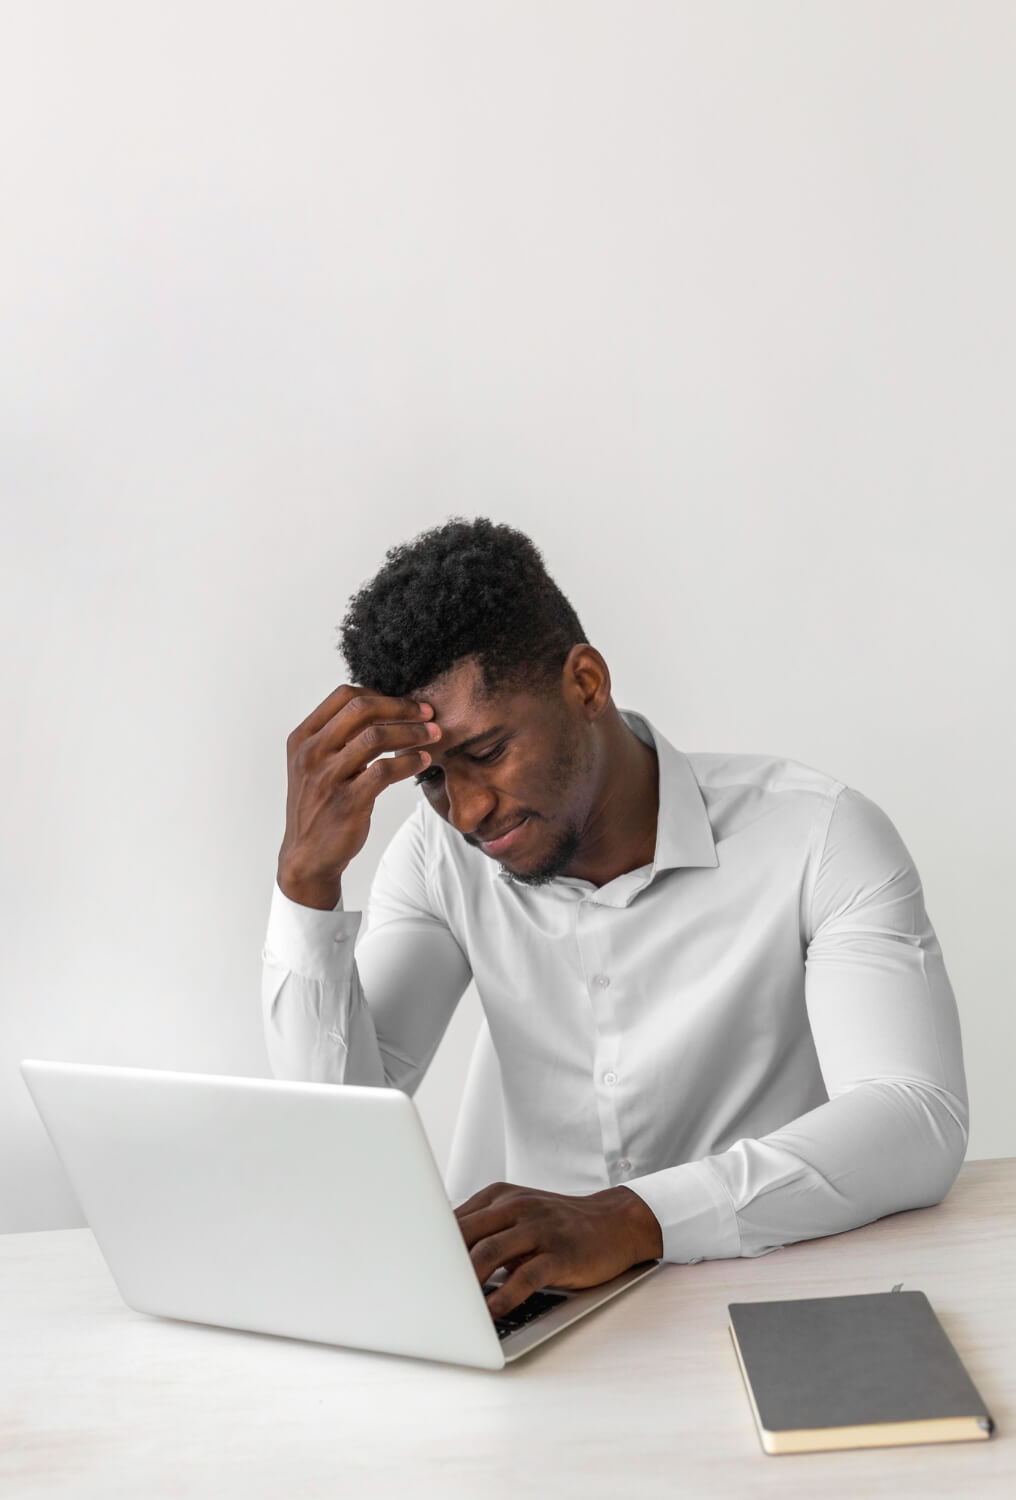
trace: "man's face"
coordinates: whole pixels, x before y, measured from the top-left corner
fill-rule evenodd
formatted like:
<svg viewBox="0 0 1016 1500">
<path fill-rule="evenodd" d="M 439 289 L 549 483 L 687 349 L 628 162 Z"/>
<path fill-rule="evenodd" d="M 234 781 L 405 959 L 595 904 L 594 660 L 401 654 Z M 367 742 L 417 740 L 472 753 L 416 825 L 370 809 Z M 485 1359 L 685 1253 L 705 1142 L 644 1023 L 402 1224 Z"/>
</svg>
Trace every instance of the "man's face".
<svg viewBox="0 0 1016 1500">
<path fill-rule="evenodd" d="M 587 720 L 570 712 L 563 691 L 545 697 L 522 693 L 484 700 L 479 666 L 471 658 L 411 697 L 431 704 L 442 735 L 429 749 L 433 762 L 415 778 L 434 810 L 460 832 L 466 841 L 500 863 L 514 882 L 537 887 L 565 872 L 576 856 L 595 798 L 597 772 L 594 742 Z M 504 846 L 485 848 L 484 844 L 520 824 L 518 831 Z"/>
</svg>

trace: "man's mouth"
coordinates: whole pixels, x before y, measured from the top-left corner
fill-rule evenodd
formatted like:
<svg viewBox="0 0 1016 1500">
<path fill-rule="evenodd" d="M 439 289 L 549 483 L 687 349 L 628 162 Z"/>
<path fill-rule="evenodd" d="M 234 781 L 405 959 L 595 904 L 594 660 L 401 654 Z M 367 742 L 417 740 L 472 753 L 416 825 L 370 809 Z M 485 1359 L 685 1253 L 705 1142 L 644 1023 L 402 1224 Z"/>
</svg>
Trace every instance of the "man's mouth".
<svg viewBox="0 0 1016 1500">
<path fill-rule="evenodd" d="M 528 814 L 520 823 L 511 828 L 501 835 L 489 841 L 481 841 L 481 846 L 485 853 L 496 855 L 513 846 L 528 822 Z"/>
</svg>

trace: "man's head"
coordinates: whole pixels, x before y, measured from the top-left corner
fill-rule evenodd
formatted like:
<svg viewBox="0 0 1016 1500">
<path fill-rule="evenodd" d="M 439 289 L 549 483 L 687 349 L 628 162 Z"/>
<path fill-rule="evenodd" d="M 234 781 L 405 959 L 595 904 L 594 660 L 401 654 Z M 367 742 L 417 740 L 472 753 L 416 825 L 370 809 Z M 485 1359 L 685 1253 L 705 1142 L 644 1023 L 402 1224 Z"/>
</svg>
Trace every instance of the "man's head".
<svg viewBox="0 0 1016 1500">
<path fill-rule="evenodd" d="M 353 681 L 390 696 L 409 696 L 432 704 L 443 736 L 431 747 L 432 764 L 416 778 L 431 806 L 477 848 L 523 821 L 511 845 L 487 850 L 519 884 L 542 885 L 568 868 L 585 840 L 606 777 L 606 731 L 621 721 L 610 699 L 610 676 L 604 659 L 586 640 L 575 611 L 548 575 L 539 551 L 523 533 L 480 517 L 471 521 L 456 518 L 388 551 L 383 568 L 352 598 L 341 629 L 341 646 Z"/>
</svg>

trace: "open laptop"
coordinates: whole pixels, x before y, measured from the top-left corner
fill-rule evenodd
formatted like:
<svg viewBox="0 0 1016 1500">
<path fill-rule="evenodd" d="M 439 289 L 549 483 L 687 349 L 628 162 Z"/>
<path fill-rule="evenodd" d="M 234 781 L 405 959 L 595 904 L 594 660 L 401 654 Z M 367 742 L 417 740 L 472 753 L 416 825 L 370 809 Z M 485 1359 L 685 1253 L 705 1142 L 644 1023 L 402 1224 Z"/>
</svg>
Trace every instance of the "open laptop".
<svg viewBox="0 0 1016 1500">
<path fill-rule="evenodd" d="M 415 1105 L 408 1095 L 393 1088 L 310 1083 L 25 1059 L 19 1066 L 123 1301 L 134 1310 L 170 1318 L 493 1369 L 501 1368 L 661 1266 L 649 1260 L 588 1291 L 545 1288 L 503 1320 L 492 1319 Z M 505 1278 L 503 1267 L 486 1287 Z"/>
</svg>

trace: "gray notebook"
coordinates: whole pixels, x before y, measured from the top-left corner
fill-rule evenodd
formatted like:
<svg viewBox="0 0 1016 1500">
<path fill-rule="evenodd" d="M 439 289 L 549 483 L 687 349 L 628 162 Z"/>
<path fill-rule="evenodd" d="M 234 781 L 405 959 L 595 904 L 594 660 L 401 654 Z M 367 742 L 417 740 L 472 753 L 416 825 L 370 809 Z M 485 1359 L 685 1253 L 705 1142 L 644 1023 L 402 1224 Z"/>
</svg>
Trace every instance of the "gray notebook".
<svg viewBox="0 0 1016 1500">
<path fill-rule="evenodd" d="M 894 1291 L 886 1293 L 728 1304 L 729 1327 L 763 1448 L 770 1454 L 922 1443 L 987 1439 L 994 1430 L 994 1422 L 923 1291 Z"/>
</svg>

